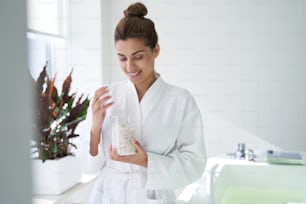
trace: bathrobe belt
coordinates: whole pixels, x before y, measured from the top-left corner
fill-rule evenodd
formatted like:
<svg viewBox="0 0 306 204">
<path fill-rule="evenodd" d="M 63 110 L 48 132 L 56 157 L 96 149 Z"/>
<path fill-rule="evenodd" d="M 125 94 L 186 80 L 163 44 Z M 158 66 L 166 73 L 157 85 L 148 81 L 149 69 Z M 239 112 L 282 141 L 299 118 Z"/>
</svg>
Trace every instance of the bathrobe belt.
<svg viewBox="0 0 306 204">
<path fill-rule="evenodd" d="M 109 166 L 104 166 L 101 170 L 100 176 L 103 177 L 107 178 L 122 179 L 128 179 L 132 181 L 134 185 L 133 186 L 138 189 L 143 189 L 145 188 L 146 176 L 145 172 L 137 171 L 131 172 L 127 172 L 121 171 L 117 169 L 113 168 Z"/>
<path fill-rule="evenodd" d="M 118 179 L 124 179 L 122 180 L 128 179 L 131 183 L 133 187 L 133 188 L 143 190 L 146 192 L 147 202 L 149 204 L 158 204 L 171 203 L 171 204 L 174 202 L 169 202 L 161 200 L 157 198 L 158 191 L 160 195 L 159 190 L 149 189 L 145 189 L 146 179 L 146 173 L 145 171 L 125 172 L 119 170 L 108 166 L 104 166 L 101 170 L 100 176 L 102 179 L 105 178 L 111 179 L 109 178 Z M 109 202 L 104 202 L 107 203 Z"/>
</svg>

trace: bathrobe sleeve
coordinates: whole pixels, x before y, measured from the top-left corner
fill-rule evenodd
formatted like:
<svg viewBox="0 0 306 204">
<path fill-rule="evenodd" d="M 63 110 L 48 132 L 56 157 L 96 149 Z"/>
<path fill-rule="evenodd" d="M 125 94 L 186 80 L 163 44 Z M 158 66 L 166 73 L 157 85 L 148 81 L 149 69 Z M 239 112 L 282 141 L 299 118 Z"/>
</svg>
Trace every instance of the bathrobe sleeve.
<svg viewBox="0 0 306 204">
<path fill-rule="evenodd" d="M 173 150 L 168 154 L 164 155 L 148 152 L 148 161 L 147 178 L 146 189 L 174 189 L 182 187 L 191 183 L 200 178 L 204 170 L 206 162 L 206 157 L 203 130 L 203 126 L 201 114 L 192 96 L 188 95 L 186 104 L 180 129 L 176 140 L 176 144 Z"/>
<path fill-rule="evenodd" d="M 83 171 L 83 173 L 88 174 L 97 174 L 103 165 L 105 161 L 104 155 L 103 152 L 103 147 L 102 142 L 100 143 L 98 147 L 98 155 L 93 157 L 94 156 L 91 156 L 89 152 L 91 123 L 92 117 L 91 110 L 88 110 L 88 113 L 85 121 L 84 121 L 79 125 L 79 129 L 81 133 L 79 139 L 77 143 L 77 148 L 76 157 Z M 102 141 L 102 137 L 101 140 Z"/>
</svg>

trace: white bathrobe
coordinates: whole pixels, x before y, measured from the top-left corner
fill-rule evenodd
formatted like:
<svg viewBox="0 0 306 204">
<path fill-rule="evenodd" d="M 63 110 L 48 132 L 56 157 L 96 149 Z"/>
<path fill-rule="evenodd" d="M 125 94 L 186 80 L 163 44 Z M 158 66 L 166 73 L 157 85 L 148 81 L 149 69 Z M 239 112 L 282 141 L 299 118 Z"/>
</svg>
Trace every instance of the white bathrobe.
<svg viewBox="0 0 306 204">
<path fill-rule="evenodd" d="M 99 154 L 95 157 L 90 156 L 88 152 L 89 129 L 87 135 L 81 135 L 81 141 L 78 154 L 83 167 L 92 172 L 100 172 L 93 189 L 90 202 L 93 204 L 132 204 L 163 203 L 168 204 L 175 203 L 175 197 L 173 190 L 180 188 L 196 180 L 202 175 L 206 161 L 202 119 L 201 114 L 193 98 L 188 91 L 168 84 L 160 77 L 158 78 L 147 91 L 139 104 L 135 87 L 130 81 L 120 82 L 111 84 L 110 89 L 114 104 L 108 111 L 102 129 L 102 137 L 99 149 Z M 112 143 L 110 115 L 128 115 L 133 124 L 137 127 L 137 134 L 136 138 L 148 154 L 148 167 L 146 168 L 131 164 L 110 160 L 108 151 L 110 143 Z M 87 116 L 87 120 L 91 121 L 91 116 Z"/>
</svg>

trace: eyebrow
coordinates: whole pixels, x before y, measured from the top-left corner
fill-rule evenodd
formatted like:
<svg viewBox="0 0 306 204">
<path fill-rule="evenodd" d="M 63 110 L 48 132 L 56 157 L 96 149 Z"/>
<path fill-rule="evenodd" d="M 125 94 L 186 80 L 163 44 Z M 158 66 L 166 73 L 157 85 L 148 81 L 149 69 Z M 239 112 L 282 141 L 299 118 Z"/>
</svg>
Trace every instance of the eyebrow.
<svg viewBox="0 0 306 204">
<path fill-rule="evenodd" d="M 141 52 L 146 52 L 143 50 L 139 50 L 134 52 L 130 55 L 134 55 L 137 54 Z M 124 56 L 126 55 L 120 54 L 122 53 L 118 53 L 116 54 L 120 56 Z"/>
</svg>

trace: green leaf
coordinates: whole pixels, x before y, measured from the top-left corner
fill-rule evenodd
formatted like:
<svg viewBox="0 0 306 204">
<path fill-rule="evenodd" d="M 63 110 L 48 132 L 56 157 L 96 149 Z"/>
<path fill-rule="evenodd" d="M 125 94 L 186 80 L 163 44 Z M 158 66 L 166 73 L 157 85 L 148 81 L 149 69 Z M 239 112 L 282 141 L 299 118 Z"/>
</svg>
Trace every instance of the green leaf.
<svg viewBox="0 0 306 204">
<path fill-rule="evenodd" d="M 56 154 L 58 152 L 58 148 L 56 144 L 53 144 L 51 148 L 52 153 Z"/>
<path fill-rule="evenodd" d="M 76 149 L 77 149 L 77 146 L 75 144 L 71 143 L 68 144 L 70 145 Z"/>
<path fill-rule="evenodd" d="M 42 155 L 41 153 L 41 158 L 44 163 L 48 158 L 49 160 L 49 152 L 47 150 L 43 150 Z"/>
</svg>

